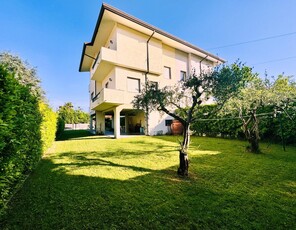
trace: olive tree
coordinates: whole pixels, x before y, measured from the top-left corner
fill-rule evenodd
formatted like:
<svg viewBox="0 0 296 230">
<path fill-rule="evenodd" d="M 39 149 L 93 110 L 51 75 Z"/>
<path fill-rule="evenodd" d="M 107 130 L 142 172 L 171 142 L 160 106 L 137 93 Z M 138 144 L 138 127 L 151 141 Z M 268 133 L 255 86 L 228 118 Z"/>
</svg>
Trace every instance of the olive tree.
<svg viewBox="0 0 296 230">
<path fill-rule="evenodd" d="M 193 73 L 185 79 L 172 86 L 167 86 L 160 88 L 153 82 L 146 82 L 144 88 L 140 94 L 136 96 L 133 102 L 134 107 L 146 111 L 151 111 L 155 110 L 164 112 L 180 122 L 183 126 L 183 139 L 180 144 L 179 157 L 179 163 L 178 174 L 180 175 L 187 176 L 189 164 L 188 157 L 188 151 L 190 143 L 190 126 L 195 119 L 199 119 L 195 115 L 200 106 L 211 98 L 218 104 L 217 108 L 221 108 L 226 101 L 236 95 L 240 88 L 244 86 L 248 79 L 252 74 L 252 69 L 239 62 L 237 62 L 231 65 L 222 65 L 215 68 L 210 71 L 203 72 L 198 75 L 193 70 Z"/>
<path fill-rule="evenodd" d="M 274 117 L 279 113 L 285 113 L 291 120 L 292 118 L 287 111 L 293 106 L 295 107 L 296 96 L 295 83 L 289 81 L 289 78 L 279 75 L 275 81 L 266 78 L 262 80 L 256 73 L 245 87 L 241 89 L 238 95 L 230 99 L 226 104 L 222 112 L 227 113 L 233 113 L 239 116 L 242 122 L 242 129 L 249 144 L 247 150 L 254 153 L 260 153 L 259 143 L 260 137 L 259 127 L 260 119 L 260 115 L 268 115 L 268 114 L 257 114 L 261 111 L 268 107 L 272 112 L 269 112 L 269 115 L 274 112 Z"/>
</svg>

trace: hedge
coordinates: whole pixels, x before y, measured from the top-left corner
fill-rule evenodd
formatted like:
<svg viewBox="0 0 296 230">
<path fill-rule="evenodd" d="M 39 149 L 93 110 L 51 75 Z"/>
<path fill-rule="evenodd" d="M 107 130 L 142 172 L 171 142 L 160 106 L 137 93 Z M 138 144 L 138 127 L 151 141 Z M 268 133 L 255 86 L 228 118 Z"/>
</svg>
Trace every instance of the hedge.
<svg viewBox="0 0 296 230">
<path fill-rule="evenodd" d="M 2 65 L 0 65 L 0 152 L 0 216 L 3 212 L 3 208 L 16 186 L 24 176 L 33 170 L 41 158 L 43 151 L 47 149 L 52 143 L 55 137 L 56 127 L 56 115 L 50 108 L 31 92 L 30 85 L 26 85 L 22 84 L 15 78 L 14 74 L 9 71 Z"/>
<path fill-rule="evenodd" d="M 57 115 L 47 104 L 43 102 L 39 102 L 39 110 L 42 116 L 41 130 L 42 150 L 43 153 L 51 146 L 55 139 L 57 127 Z"/>
<path fill-rule="evenodd" d="M 57 121 L 57 125 L 56 136 L 56 140 L 58 140 L 61 136 L 64 131 L 65 127 L 65 123 L 64 119 L 60 116 L 58 116 Z"/>
<path fill-rule="evenodd" d="M 229 114 L 225 115 L 219 114 L 213 114 L 209 116 L 214 109 L 216 109 L 216 105 L 206 105 L 201 107 L 195 115 L 199 119 L 190 126 L 195 135 L 218 136 L 233 138 L 245 138 L 241 128 L 242 123 L 237 114 Z M 289 115 L 289 117 L 286 113 L 278 114 L 275 118 L 272 113 L 274 108 L 269 107 L 265 107 L 258 111 L 258 114 L 269 113 L 271 114 L 264 117 L 260 117 L 259 130 L 261 139 L 271 141 L 278 142 L 282 142 L 282 136 L 284 137 L 284 141 L 288 144 L 296 144 L 296 125 L 295 121 L 296 117 L 295 112 L 291 109 L 286 111 Z"/>
</svg>

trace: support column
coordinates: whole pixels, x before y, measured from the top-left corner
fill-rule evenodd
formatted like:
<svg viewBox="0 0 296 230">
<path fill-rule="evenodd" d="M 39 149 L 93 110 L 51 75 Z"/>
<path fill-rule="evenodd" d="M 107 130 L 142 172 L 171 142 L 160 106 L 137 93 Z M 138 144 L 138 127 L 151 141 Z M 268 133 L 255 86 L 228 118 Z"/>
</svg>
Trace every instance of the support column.
<svg viewBox="0 0 296 230">
<path fill-rule="evenodd" d="M 116 107 L 113 109 L 114 113 L 114 135 L 115 139 L 121 138 L 120 137 L 120 113 L 122 109 L 118 106 L 119 107 Z"/>
<path fill-rule="evenodd" d="M 92 133 L 93 129 L 93 117 L 94 116 L 90 115 L 90 122 L 89 120 L 90 124 L 90 130 Z"/>
<path fill-rule="evenodd" d="M 105 113 L 97 111 L 96 112 L 96 132 L 99 134 L 105 134 Z"/>
</svg>

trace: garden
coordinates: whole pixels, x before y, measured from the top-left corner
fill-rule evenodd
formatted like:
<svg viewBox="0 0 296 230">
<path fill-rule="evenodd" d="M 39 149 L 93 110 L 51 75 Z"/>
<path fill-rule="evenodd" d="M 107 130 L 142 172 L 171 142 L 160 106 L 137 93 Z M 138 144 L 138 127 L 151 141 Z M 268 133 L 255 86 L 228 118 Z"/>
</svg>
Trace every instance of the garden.
<svg viewBox="0 0 296 230">
<path fill-rule="evenodd" d="M 88 115 L 79 108 L 75 110 L 70 102 L 60 107 L 56 112 L 49 106 L 35 69 L 18 57 L 7 53 L 0 53 L 0 60 L 0 199 L 0 221 L 1 229 L 272 229 L 295 229 L 296 159 L 295 133 L 296 105 L 296 84 L 287 76 L 280 75 L 275 79 L 262 79 L 248 67 L 238 62 L 228 66 L 217 67 L 213 72 L 194 75 L 172 87 L 158 88 L 157 84 L 148 81 L 141 92 L 133 101 L 134 107 L 146 111 L 146 121 L 151 111 L 157 110 L 172 117 L 183 125 L 183 136 L 137 136 L 128 138 L 114 139 L 107 136 L 92 135 L 87 131 L 64 131 L 65 122 L 75 123 L 88 119 Z M 209 105 L 203 104 L 212 96 L 216 103 Z"/>
<path fill-rule="evenodd" d="M 253 154 L 246 152 L 245 148 L 248 143 L 244 141 L 204 137 L 193 137 L 190 149 L 190 177 L 177 177 L 176 170 L 178 166 L 177 141 L 179 137 L 171 136 L 122 138 L 117 140 L 101 136 L 90 136 L 87 131 L 66 131 L 60 141 L 56 141 L 50 150 L 43 158 L 36 169 L 9 203 L 7 213 L 0 224 L 6 229 L 160 229 L 295 229 L 295 204 L 295 175 L 296 147 L 289 146 L 284 152 L 281 145 L 262 143 L 262 154 Z"/>
</svg>

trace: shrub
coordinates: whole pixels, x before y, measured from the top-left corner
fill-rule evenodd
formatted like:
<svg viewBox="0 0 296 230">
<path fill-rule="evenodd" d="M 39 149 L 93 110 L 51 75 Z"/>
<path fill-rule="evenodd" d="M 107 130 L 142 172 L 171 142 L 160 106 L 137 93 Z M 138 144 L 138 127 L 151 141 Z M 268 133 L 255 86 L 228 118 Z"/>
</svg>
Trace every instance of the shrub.
<svg viewBox="0 0 296 230">
<path fill-rule="evenodd" d="M 0 190 L 1 188 L 0 210 L 11 192 L 14 186 L 22 176 L 30 171 L 35 167 L 41 156 L 42 152 L 42 145 L 40 127 L 42 121 L 42 117 L 38 107 L 38 98 L 30 93 L 30 87 L 22 84 L 21 84 L 15 79 L 14 75 L 7 70 L 3 65 L 0 65 L 0 125 L 1 129 L 0 136 Z"/>
<path fill-rule="evenodd" d="M 199 109 L 198 113 L 201 113 L 197 116 L 202 118 L 203 116 L 204 120 L 198 120 L 192 124 L 191 128 L 196 135 L 217 136 L 236 138 L 240 138 L 244 137 L 241 127 L 243 122 L 239 119 L 237 119 L 238 115 L 236 113 L 222 114 L 218 114 L 207 116 L 217 107 L 214 105 L 205 105 Z M 296 117 L 295 112 L 292 107 L 285 112 L 275 117 L 272 114 L 274 110 L 271 106 L 267 106 L 262 108 L 258 112 L 258 114 L 268 114 L 262 117 L 258 117 L 259 120 L 260 118 L 259 129 L 261 139 L 266 140 L 270 140 L 276 142 L 282 142 L 282 134 L 284 139 L 287 144 L 296 144 L 296 125 L 295 121 Z"/>
<path fill-rule="evenodd" d="M 59 139 L 62 134 L 64 131 L 65 126 L 65 122 L 63 118 L 59 116 L 58 115 L 57 124 L 56 135 L 56 139 Z"/>
<path fill-rule="evenodd" d="M 40 81 L 37 76 L 36 69 L 29 66 L 29 64 L 21 60 L 18 56 L 14 56 L 8 53 L 0 53 L 0 145 L 0 214 L 2 213 L 5 202 L 7 201 L 15 187 L 24 176 L 35 168 L 41 157 L 43 152 L 47 150 L 54 140 L 56 131 L 56 115 L 46 103 L 42 102 L 44 99 L 44 93 L 40 86 Z"/>
<path fill-rule="evenodd" d="M 42 149 L 44 153 L 52 144 L 55 139 L 55 137 L 57 129 L 57 116 L 55 112 L 45 103 L 43 102 L 39 102 L 39 110 L 42 116 L 41 131 Z"/>
<path fill-rule="evenodd" d="M 226 137 L 237 138 L 241 136 L 241 121 L 238 119 L 231 119 L 232 115 L 226 114 L 228 115 L 222 115 L 212 114 L 213 111 L 217 109 L 215 105 L 205 105 L 201 107 L 200 107 L 198 111 L 197 110 L 198 115 L 201 119 L 196 121 L 192 125 L 192 129 L 196 135 L 200 135 L 200 136 L 204 135 L 214 137 L 219 136 Z"/>
</svg>

